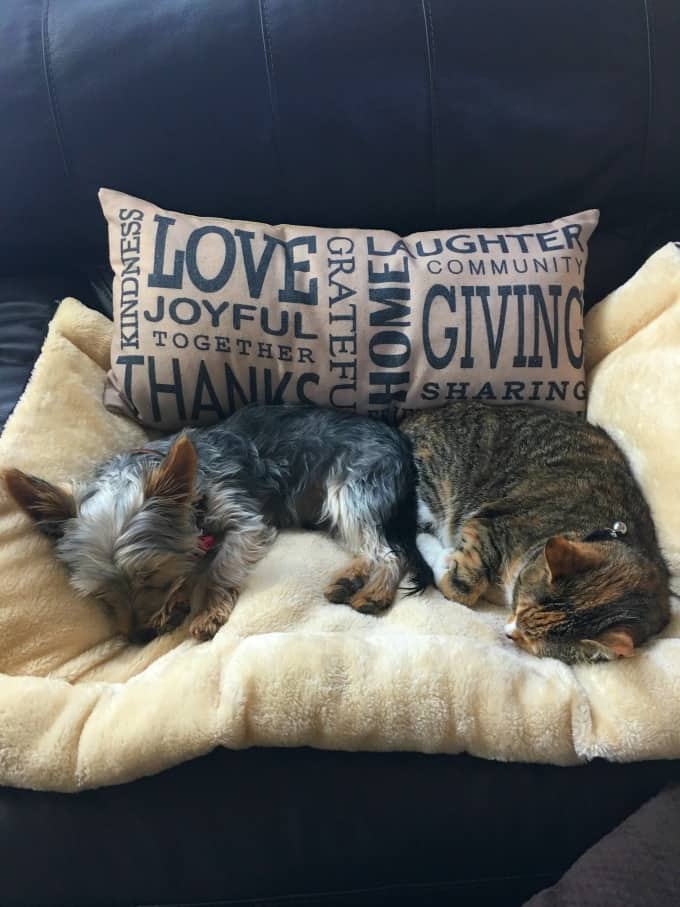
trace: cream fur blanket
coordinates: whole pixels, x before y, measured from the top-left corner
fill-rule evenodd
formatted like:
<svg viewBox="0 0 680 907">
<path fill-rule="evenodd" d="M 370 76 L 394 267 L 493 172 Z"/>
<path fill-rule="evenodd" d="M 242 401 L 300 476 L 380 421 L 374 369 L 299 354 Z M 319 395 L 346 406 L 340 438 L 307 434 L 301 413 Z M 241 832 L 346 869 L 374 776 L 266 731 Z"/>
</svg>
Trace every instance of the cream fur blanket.
<svg viewBox="0 0 680 907">
<path fill-rule="evenodd" d="M 630 660 L 573 669 L 520 652 L 502 634 L 504 611 L 487 607 L 473 611 L 446 601 L 437 593 L 399 600 L 385 616 L 375 619 L 323 601 L 321 589 L 347 555 L 321 535 L 285 533 L 258 568 L 227 625 L 211 643 L 195 644 L 182 629 L 141 649 L 112 636 L 105 617 L 93 603 L 75 599 L 46 542 L 0 490 L 0 784 L 67 791 L 126 781 L 157 771 L 220 746 L 310 745 L 322 748 L 467 752 L 487 758 L 570 764 L 600 756 L 615 760 L 680 757 L 680 609 L 665 634 Z M 670 245 L 659 251 L 628 284 L 605 300 L 589 318 L 590 417 L 610 429 L 627 451 L 650 499 L 670 563 L 680 572 L 680 252 Z M 145 442 L 141 428 L 104 410 L 101 403 L 111 331 L 108 321 L 69 298 L 59 308 L 28 387 L 0 440 L 0 466 L 16 465 L 56 481 L 89 469 L 103 456 Z"/>
</svg>

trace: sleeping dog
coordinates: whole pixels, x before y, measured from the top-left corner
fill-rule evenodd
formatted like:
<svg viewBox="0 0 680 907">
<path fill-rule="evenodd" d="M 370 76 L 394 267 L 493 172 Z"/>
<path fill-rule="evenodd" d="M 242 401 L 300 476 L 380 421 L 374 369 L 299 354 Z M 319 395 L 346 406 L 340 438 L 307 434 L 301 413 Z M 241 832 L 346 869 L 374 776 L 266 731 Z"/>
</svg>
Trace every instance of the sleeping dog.
<svg viewBox="0 0 680 907">
<path fill-rule="evenodd" d="M 192 635 L 201 640 L 210 639 L 228 619 L 250 570 L 262 557 L 280 529 L 298 527 L 324 530 L 342 543 L 356 556 L 325 590 L 326 599 L 372 615 L 390 606 L 405 571 L 424 569 L 415 543 L 416 521 L 415 482 L 409 442 L 395 430 L 369 418 L 307 406 L 250 405 L 214 427 L 193 429 L 117 456 L 101 465 L 91 480 L 63 488 L 11 468 L 4 476 L 10 494 L 45 534 L 54 539 L 57 557 L 64 563 L 76 592 L 96 597 L 108 609 L 120 632 L 141 643 L 178 626 L 190 614 Z"/>
</svg>

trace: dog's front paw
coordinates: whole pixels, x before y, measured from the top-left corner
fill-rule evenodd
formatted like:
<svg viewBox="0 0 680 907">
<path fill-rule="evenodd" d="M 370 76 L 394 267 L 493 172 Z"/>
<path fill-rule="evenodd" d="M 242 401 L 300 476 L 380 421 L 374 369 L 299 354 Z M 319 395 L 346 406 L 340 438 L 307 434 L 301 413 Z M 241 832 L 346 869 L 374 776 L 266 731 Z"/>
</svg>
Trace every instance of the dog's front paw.
<svg viewBox="0 0 680 907">
<path fill-rule="evenodd" d="M 157 635 L 162 635 L 170 632 L 180 626 L 188 615 L 190 611 L 190 605 L 188 601 L 178 597 L 166 603 L 153 618 L 150 625 Z"/>
<path fill-rule="evenodd" d="M 193 637 L 200 641 L 211 640 L 228 620 L 234 608 L 238 595 L 237 591 L 233 590 L 221 594 L 220 598 L 211 602 L 194 617 L 190 626 L 190 631 Z"/>
</svg>

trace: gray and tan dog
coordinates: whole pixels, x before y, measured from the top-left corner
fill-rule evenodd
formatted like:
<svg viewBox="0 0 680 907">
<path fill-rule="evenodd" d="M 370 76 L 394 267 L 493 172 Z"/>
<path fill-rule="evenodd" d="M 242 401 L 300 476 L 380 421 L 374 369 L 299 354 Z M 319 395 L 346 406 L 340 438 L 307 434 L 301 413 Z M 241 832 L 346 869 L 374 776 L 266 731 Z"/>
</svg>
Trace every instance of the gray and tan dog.
<svg viewBox="0 0 680 907">
<path fill-rule="evenodd" d="M 248 406 L 215 427 L 190 430 L 115 457 L 100 466 L 92 480 L 64 488 L 11 468 L 3 476 L 13 498 L 55 542 L 56 554 L 69 571 L 71 583 L 79 593 L 96 597 L 108 608 L 120 631 L 139 643 L 178 626 L 191 611 L 191 632 L 199 639 L 210 639 L 228 619 L 250 570 L 272 543 L 279 529 L 298 527 L 324 530 L 344 544 L 356 557 L 326 588 L 326 598 L 372 615 L 390 606 L 405 571 L 422 567 L 415 542 L 416 515 L 415 484 L 409 442 L 391 427 L 371 419 L 307 406 Z"/>
</svg>

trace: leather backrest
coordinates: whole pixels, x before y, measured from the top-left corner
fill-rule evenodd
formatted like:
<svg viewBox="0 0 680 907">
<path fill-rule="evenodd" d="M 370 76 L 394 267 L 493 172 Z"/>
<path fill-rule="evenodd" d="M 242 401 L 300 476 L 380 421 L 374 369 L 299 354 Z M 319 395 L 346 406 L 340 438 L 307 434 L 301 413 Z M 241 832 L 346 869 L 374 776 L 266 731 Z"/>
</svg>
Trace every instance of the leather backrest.
<svg viewBox="0 0 680 907">
<path fill-rule="evenodd" d="M 653 248 L 680 235 L 680 2 L 674 0 L 572 0 L 568 3 L 492 0 L 114 0 L 4 0 L 0 26 L 0 272 L 106 260 L 106 235 L 95 192 L 102 185 L 126 191 L 175 210 L 271 222 L 388 228 L 404 233 L 422 229 L 539 222 L 589 207 L 601 207 L 602 221 L 593 241 L 587 291 L 591 302 L 627 277 Z"/>
</svg>

